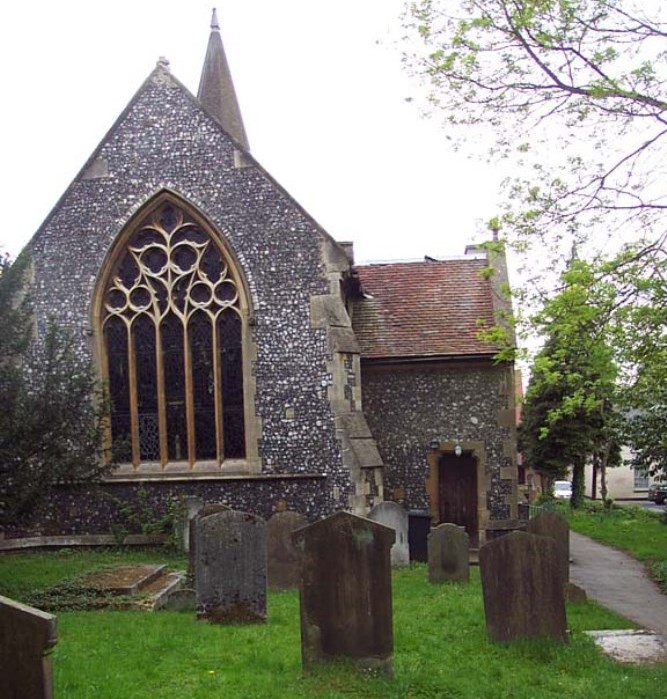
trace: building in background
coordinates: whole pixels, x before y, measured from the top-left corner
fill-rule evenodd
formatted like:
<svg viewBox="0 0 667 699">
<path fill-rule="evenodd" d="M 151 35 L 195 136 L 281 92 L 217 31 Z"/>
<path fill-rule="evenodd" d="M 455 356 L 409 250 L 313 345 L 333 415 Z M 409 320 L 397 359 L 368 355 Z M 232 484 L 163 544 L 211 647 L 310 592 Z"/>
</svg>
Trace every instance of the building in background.
<svg viewBox="0 0 667 699">
<path fill-rule="evenodd" d="M 458 259 L 355 266 L 351 245 L 334 241 L 252 156 L 214 13 L 206 58 L 196 98 L 172 74 L 163 58 L 138 91 L 27 246 L 32 260 L 32 286 L 38 343 L 50 316 L 75 335 L 80 353 L 92 357 L 109 389 L 111 404 L 109 437 L 118 466 L 100 490 L 59 490 L 34 526 L 41 534 L 106 532 L 118 513 L 118 502 L 134 499 L 142 486 L 157 513 L 172 499 L 194 494 L 268 517 L 279 501 L 313 520 L 343 508 L 362 515 L 383 499 L 395 499 L 409 509 L 428 510 L 434 520 L 464 524 L 476 543 L 517 526 L 517 484 L 515 383 L 512 363 L 494 361 L 495 347 L 478 339 L 479 327 L 494 325 L 508 306 L 501 289 L 507 280 L 504 254 L 471 247 Z"/>
</svg>

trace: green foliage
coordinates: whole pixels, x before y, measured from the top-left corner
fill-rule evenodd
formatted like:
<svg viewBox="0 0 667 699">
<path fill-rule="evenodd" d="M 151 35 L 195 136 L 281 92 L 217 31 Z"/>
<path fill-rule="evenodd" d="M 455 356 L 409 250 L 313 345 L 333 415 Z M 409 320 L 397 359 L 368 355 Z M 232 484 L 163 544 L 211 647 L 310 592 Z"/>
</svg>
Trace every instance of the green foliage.
<svg viewBox="0 0 667 699">
<path fill-rule="evenodd" d="M 0 265 L 0 400 L 2 407 L 0 414 L 0 528 L 27 520 L 56 484 L 78 484 L 98 481 L 110 468 L 103 458 L 103 425 L 105 417 L 104 397 L 97 384 L 90 362 L 77 354 L 72 336 L 52 322 L 46 328 L 39 344 L 31 345 L 32 326 L 29 299 L 24 290 L 28 263 L 25 256 L 12 265 L 5 258 Z"/>
<path fill-rule="evenodd" d="M 531 317 L 531 310 L 549 305 L 563 283 L 559 278 L 574 243 L 590 266 L 567 271 L 587 293 L 587 304 L 619 370 L 616 406 L 625 413 L 638 410 L 641 417 L 626 436 L 642 464 L 665 473 L 664 452 L 651 449 L 667 431 L 664 412 L 667 378 L 667 232 L 665 221 L 665 183 L 667 179 L 667 133 L 664 116 L 667 105 L 667 54 L 662 46 L 667 32 L 658 3 L 637 5 L 629 0 L 419 0 L 409 3 L 404 22 L 408 31 L 405 63 L 428 85 L 430 109 L 443 114 L 449 135 L 458 146 L 490 160 L 508 160 L 504 212 L 492 222 L 496 230 L 502 224 L 507 246 L 522 259 L 521 284 L 514 282 L 515 296 L 524 308 L 519 334 L 545 331 L 549 317 Z M 585 395 L 565 385 L 562 417 L 590 411 Z M 547 354 L 539 357 L 542 382 L 557 381 L 561 371 L 546 364 L 555 358 Z M 577 323 L 584 321 L 585 306 L 578 304 Z M 548 411 L 554 421 L 561 416 L 553 406 Z M 543 436 L 552 428 L 545 424 Z"/>
<path fill-rule="evenodd" d="M 591 266 L 575 258 L 562 276 L 563 286 L 559 294 L 548 301 L 534 320 L 547 336 L 543 349 L 536 356 L 532 367 L 531 380 L 526 393 L 520 430 L 521 447 L 528 464 L 554 478 L 563 477 L 569 466 L 573 466 L 573 486 L 572 505 L 579 505 L 583 496 L 583 467 L 589 457 L 598 458 L 607 466 L 619 460 L 618 414 L 615 410 L 617 370 L 609 342 L 605 315 L 601 310 L 615 301 L 615 288 L 597 279 Z"/>
<path fill-rule="evenodd" d="M 122 545 L 128 534 L 143 534 L 148 536 L 160 534 L 167 534 L 167 544 L 173 548 L 177 546 L 178 527 L 183 518 L 184 504 L 177 499 L 171 497 L 167 502 L 163 513 L 157 513 L 148 489 L 141 482 L 136 492 L 136 500 L 127 500 L 116 497 L 105 491 L 105 496 L 111 499 L 117 507 L 119 518 L 112 523 L 111 531 L 118 545 Z"/>
<path fill-rule="evenodd" d="M 139 564 L 167 564 L 170 568 L 182 569 L 187 566 L 187 559 L 184 555 L 162 547 L 157 548 L 137 547 L 115 548 L 95 548 L 80 547 L 43 551 L 30 550 L 18 552 L 6 552 L 0 555 L 0 594 L 24 602 L 34 595 L 41 594 L 52 588 L 68 584 L 86 574 L 98 571 L 113 566 Z"/>
<path fill-rule="evenodd" d="M 572 631 L 570 644 L 560 644 L 541 641 L 495 645 L 487 639 L 478 570 L 473 568 L 470 584 L 429 585 L 426 566 L 420 563 L 393 573 L 394 645 L 394 678 L 363 676 L 347 663 L 334 663 L 305 674 L 301 670 L 298 595 L 295 591 L 269 595 L 267 624 L 222 626 L 198 622 L 191 613 L 166 612 L 146 613 L 122 611 L 59 612 L 58 621 L 59 640 L 53 655 L 56 694 L 71 699 L 123 697 L 167 699 L 229 697 L 358 697 L 366 699 L 418 697 L 480 699 L 586 698 L 597 696 L 602 685 L 606 699 L 625 699 L 630 696 L 658 696 L 667 678 L 667 668 L 622 666 L 604 658 L 582 631 L 589 629 L 633 627 L 625 620 L 590 602 L 568 605 L 568 624 Z M 29 554 L 34 570 L 40 560 L 45 573 L 64 563 L 59 554 Z M 16 557 L 0 557 L 0 581 L 23 576 L 14 574 Z M 144 562 L 174 564 L 173 556 L 156 559 L 152 551 Z M 127 551 L 133 562 L 139 562 L 139 551 Z M 93 552 L 86 552 L 91 567 L 95 567 Z"/>
</svg>

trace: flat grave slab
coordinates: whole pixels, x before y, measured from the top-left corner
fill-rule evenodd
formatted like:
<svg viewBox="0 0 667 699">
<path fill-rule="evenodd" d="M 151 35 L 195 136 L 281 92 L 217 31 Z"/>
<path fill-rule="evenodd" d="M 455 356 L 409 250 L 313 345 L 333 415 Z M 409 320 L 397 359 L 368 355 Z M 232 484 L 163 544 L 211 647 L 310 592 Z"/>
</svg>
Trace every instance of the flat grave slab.
<svg viewBox="0 0 667 699">
<path fill-rule="evenodd" d="M 129 596 L 135 595 L 161 576 L 166 567 L 165 565 L 135 565 L 133 566 L 122 566 L 106 569 L 92 573 L 81 579 L 80 588 L 102 593 Z"/>
<path fill-rule="evenodd" d="M 603 631 L 590 631 L 586 632 L 602 650 L 606 655 L 619 662 L 633 664 L 650 664 L 667 663 L 667 637 L 645 630 L 605 630 Z"/>
</svg>

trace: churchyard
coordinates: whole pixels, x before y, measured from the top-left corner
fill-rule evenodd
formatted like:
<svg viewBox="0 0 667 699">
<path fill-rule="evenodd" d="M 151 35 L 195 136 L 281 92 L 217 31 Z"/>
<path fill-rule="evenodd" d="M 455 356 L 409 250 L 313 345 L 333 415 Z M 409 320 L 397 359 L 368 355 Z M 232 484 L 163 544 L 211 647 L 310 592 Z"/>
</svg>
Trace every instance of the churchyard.
<svg viewBox="0 0 667 699">
<path fill-rule="evenodd" d="M 302 558 L 300 595 L 283 573 L 267 585 L 266 541 L 278 542 L 277 551 L 290 547 L 283 529 L 303 524 L 284 512 L 269 526 L 252 515 L 220 509 L 204 512 L 192 530 L 190 557 L 165 549 L 68 549 L 0 555 L 0 595 L 52 612 L 57 618 L 57 642 L 51 655 L 56 696 L 77 699 L 87 697 L 309 697 L 598 697 L 658 696 L 667 679 L 667 667 L 621 665 L 603 657 L 584 631 L 632 627 L 627 621 L 587 601 L 563 604 L 562 552 L 556 538 L 520 532 L 494 540 L 480 550 L 480 566 L 466 566 L 461 559 L 469 552 L 464 532 L 445 524 L 432 530 L 429 542 L 430 562 L 405 565 L 400 556 L 389 556 L 396 532 L 377 522 L 341 513 L 296 531 L 290 538 Z M 96 593 L 82 594 L 82 580 L 96 571 L 100 580 L 120 565 L 143 570 L 158 563 L 183 572 L 190 567 L 193 597 L 176 611 L 126 609 L 130 592 L 100 610 Z"/>
</svg>

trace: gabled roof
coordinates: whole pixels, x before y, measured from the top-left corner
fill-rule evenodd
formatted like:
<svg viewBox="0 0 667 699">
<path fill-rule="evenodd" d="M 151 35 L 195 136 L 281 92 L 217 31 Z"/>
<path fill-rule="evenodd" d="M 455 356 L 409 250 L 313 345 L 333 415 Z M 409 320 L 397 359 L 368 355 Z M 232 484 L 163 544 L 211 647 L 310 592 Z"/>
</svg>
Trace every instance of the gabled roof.
<svg viewBox="0 0 667 699">
<path fill-rule="evenodd" d="M 450 260 L 378 264 L 356 267 L 364 296 L 354 303 L 353 327 L 360 345 L 362 359 L 427 359 L 465 357 L 496 354 L 498 348 L 477 339 L 481 324 L 488 328 L 495 325 L 491 282 L 483 277 L 483 271 L 489 264 L 484 256 L 477 255 Z"/>
</svg>

